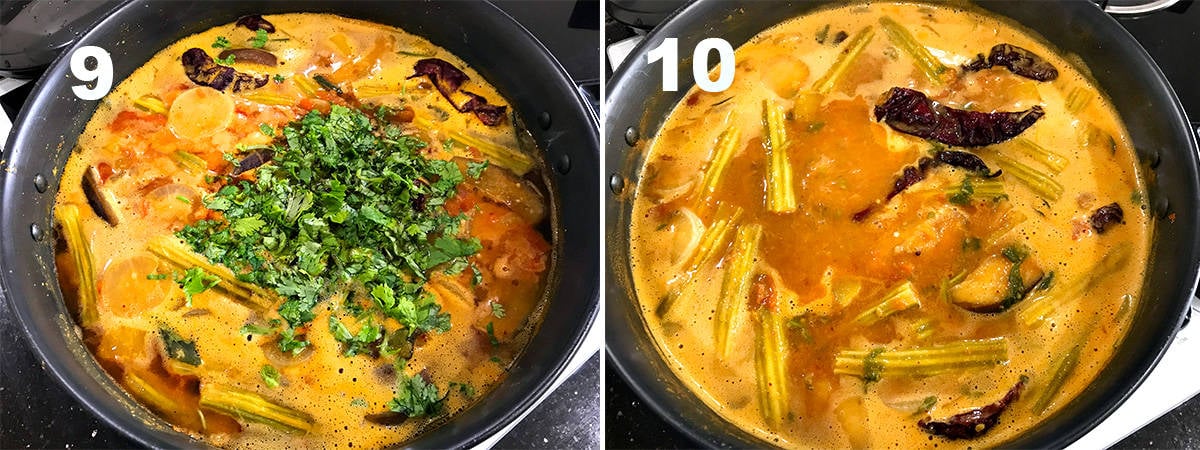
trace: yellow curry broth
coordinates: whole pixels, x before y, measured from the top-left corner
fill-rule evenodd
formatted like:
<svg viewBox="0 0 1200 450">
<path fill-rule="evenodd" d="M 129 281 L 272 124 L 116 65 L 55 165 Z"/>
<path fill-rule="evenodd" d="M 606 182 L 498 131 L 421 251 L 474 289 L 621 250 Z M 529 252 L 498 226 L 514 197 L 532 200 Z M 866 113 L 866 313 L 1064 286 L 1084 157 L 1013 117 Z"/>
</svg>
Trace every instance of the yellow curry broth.
<svg viewBox="0 0 1200 450">
<path fill-rule="evenodd" d="M 736 51 L 736 78 L 727 92 L 710 93 L 692 89 L 670 115 L 650 147 L 634 203 L 631 249 L 635 285 L 650 331 L 675 372 L 699 398 L 725 418 L 769 442 L 788 447 L 900 446 L 994 446 L 1018 435 L 1078 394 L 1103 368 L 1124 331 L 1132 304 L 1121 297 L 1139 293 L 1148 248 L 1150 218 L 1138 200 L 1142 184 L 1130 140 L 1113 108 L 1068 61 L 1022 30 L 994 18 L 944 7 L 897 3 L 875 3 L 822 10 L 766 30 Z M 1066 157 L 1069 164 L 1053 178 L 1066 187 L 1061 199 L 1047 202 L 1010 176 L 1001 174 L 1007 201 L 976 201 L 964 206 L 948 203 L 946 187 L 962 182 L 963 170 L 940 168 L 856 223 L 851 216 L 887 196 L 898 173 L 927 152 L 932 145 L 873 121 L 872 107 L 882 94 L 895 85 L 917 89 L 948 106 L 983 111 L 1014 111 L 1042 105 L 1047 115 L 1020 136 Z M 710 226 L 720 205 L 737 205 L 744 210 L 738 227 L 759 223 L 764 230 L 755 261 L 759 272 L 778 272 L 776 283 L 796 295 L 778 305 L 784 321 L 805 314 L 812 319 L 804 327 L 786 326 L 788 402 L 785 420 L 776 428 L 764 421 L 756 395 L 755 322 L 751 313 L 732 334 L 732 355 L 722 360 L 714 346 L 714 324 L 723 277 L 732 262 L 727 239 L 714 262 L 701 268 L 669 313 L 661 317 L 656 311 L 683 270 L 681 262 L 697 229 L 682 211 L 688 209 Z M 1103 255 L 1120 245 L 1130 245 L 1132 257 L 1117 272 L 1098 281 L 1080 300 L 1056 309 L 1045 323 L 1031 327 L 1016 321 L 1023 304 L 995 315 L 969 312 L 944 299 L 946 281 L 1011 244 L 1025 244 L 1042 270 L 1056 274 L 1052 286 L 1080 282 Z M 861 377 L 833 374 L 834 356 L 841 350 L 899 349 L 999 336 L 1007 337 L 1008 363 L 917 378 L 886 375 L 865 387 Z M 788 112 L 785 122 L 798 209 L 786 215 L 766 209 L 767 166 L 762 100 L 778 101 Z M 995 429 L 974 440 L 950 441 L 921 432 L 916 422 L 927 414 L 915 412 L 927 397 L 938 398 L 928 414 L 937 420 L 996 401 L 1023 376 L 1030 377 L 1023 395 L 1001 417 Z M 960 66 L 999 43 L 1015 44 L 1046 58 L 1061 74 L 1054 82 L 1035 82 L 999 68 L 958 75 Z M 852 35 L 870 24 L 875 36 L 827 96 L 812 96 L 810 86 L 825 73 L 845 45 L 819 44 L 814 37 L 827 25 L 830 39 L 839 30 Z M 894 18 L 950 70 L 939 86 L 923 76 L 906 53 L 894 46 L 878 25 L 884 15 Z M 1046 412 L 1035 414 L 1033 406 L 1057 360 L 1085 330 L 1091 333 L 1078 365 Z M 858 326 L 852 319 L 877 303 L 885 291 L 905 279 L 914 283 L 921 307 L 898 312 L 871 326 Z M 699 176 L 711 161 L 719 134 L 732 126 L 742 130 L 736 152 L 711 196 L 700 200 Z M 1087 218 L 1097 207 L 1116 201 L 1124 208 L 1124 222 L 1099 235 L 1088 229 Z M 974 150 L 995 171 L 994 150 L 1021 157 L 1012 141 Z M 1078 86 L 1094 98 L 1076 114 L 1066 111 L 1067 95 Z M 987 242 L 1015 212 L 1027 218 L 991 246 Z M 922 323 L 933 325 L 932 335 L 920 336 L 916 330 Z M 963 244 L 971 238 L 983 240 L 980 251 Z M 842 285 L 860 286 L 861 290 L 830 292 Z M 865 424 L 864 431 L 849 430 L 848 423 Z M 1101 132 L 1088 134 L 1088 123 Z"/>
<path fill-rule="evenodd" d="M 82 225 L 95 259 L 100 320 L 87 330 L 89 344 L 100 363 L 137 398 L 184 431 L 221 446 L 378 447 L 407 441 L 444 418 L 409 420 L 398 426 L 380 426 L 364 420 L 364 415 L 386 411 L 397 379 L 390 359 L 342 356 L 342 347 L 328 331 L 328 317 L 343 306 L 340 297 L 320 302 L 306 334 L 313 350 L 293 359 L 279 354 L 274 335 L 243 334 L 237 330 L 247 323 L 263 324 L 277 313 L 255 311 L 213 289 L 194 296 L 191 307 L 185 307 L 183 291 L 173 281 L 146 279 L 149 274 L 170 273 L 173 267 L 147 251 L 147 243 L 198 219 L 220 217 L 203 207 L 202 199 L 220 187 L 213 176 L 231 170 L 225 155 L 236 148 L 267 144 L 273 139 L 259 128 L 263 123 L 277 130 L 311 110 L 328 111 L 331 104 L 345 103 L 327 92 L 307 92 L 297 78 L 320 73 L 354 92 L 363 104 L 403 105 L 434 126 L 404 126 L 428 142 L 427 157 L 450 159 L 454 143 L 443 145 L 447 129 L 516 149 L 514 125 L 484 126 L 473 115 L 457 113 L 425 78 L 407 79 L 417 59 L 436 57 L 450 62 L 470 76 L 469 89 L 497 104 L 507 104 L 480 75 L 455 56 L 421 38 L 391 27 L 319 13 L 266 16 L 279 30 L 264 47 L 282 61 L 278 68 L 234 61 L 238 71 L 285 76 L 259 89 L 235 93 L 197 86 L 185 76 L 179 57 L 187 48 L 200 47 L 215 56 L 220 50 L 209 47 L 221 35 L 239 48 L 255 33 L 228 23 L 170 44 L 108 94 L 87 126 L 65 170 L 57 206 L 76 205 L 82 210 Z M 480 269 L 482 280 L 473 292 L 430 288 L 453 322 L 450 332 L 419 338 L 408 371 L 426 371 L 441 394 L 451 390 L 451 383 L 466 383 L 478 389 L 474 398 L 455 390 L 448 395 L 445 410 L 451 415 L 469 405 L 503 377 L 508 363 L 522 348 L 535 321 L 549 263 L 549 245 L 524 217 L 485 196 L 468 180 L 446 208 L 469 216 L 462 228 L 480 239 L 484 249 L 470 260 Z M 242 388 L 313 416 L 316 425 L 310 434 L 289 434 L 197 407 L 199 384 L 216 383 Z M 89 166 L 97 167 L 107 188 L 117 200 L 122 222 L 112 227 L 92 213 L 78 181 Z M 160 357 L 159 328 L 171 328 L 194 342 L 204 364 L 190 369 Z M 78 289 L 78 274 L 65 250 L 57 260 L 64 290 L 71 298 Z M 260 378 L 260 369 L 269 363 L 281 373 L 282 386 L 272 389 Z M 458 276 L 436 275 L 447 286 L 471 286 L 472 270 Z M 150 95 L 161 100 L 167 111 L 147 110 L 134 104 Z M 493 347 L 483 325 L 493 322 L 500 347 Z M 502 319 L 494 316 L 492 304 L 503 303 L 507 313 Z M 148 394 L 133 377 L 169 398 Z M 354 332 L 359 327 L 343 314 L 338 317 Z M 400 325 L 388 318 L 389 331 Z"/>
</svg>

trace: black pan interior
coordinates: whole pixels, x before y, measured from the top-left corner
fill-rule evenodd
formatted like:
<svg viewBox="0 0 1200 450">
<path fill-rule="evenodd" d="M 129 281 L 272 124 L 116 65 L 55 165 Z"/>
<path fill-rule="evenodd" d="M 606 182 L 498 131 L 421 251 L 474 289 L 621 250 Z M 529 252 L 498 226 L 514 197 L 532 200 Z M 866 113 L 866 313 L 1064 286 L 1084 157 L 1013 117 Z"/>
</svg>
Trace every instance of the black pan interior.
<svg viewBox="0 0 1200 450">
<path fill-rule="evenodd" d="M 1131 329 L 1104 372 L 1083 393 L 1036 428 L 1005 445 L 1018 448 L 1066 446 L 1100 423 L 1133 392 L 1161 357 L 1182 322 L 1195 287 L 1200 249 L 1199 230 L 1194 226 L 1200 202 L 1197 174 L 1197 146 L 1182 107 L 1156 64 L 1139 44 L 1114 20 L 1088 1 L 1033 2 L 1011 1 L 980 1 L 977 6 L 1011 19 L 1041 35 L 1061 51 L 1078 55 L 1087 63 L 1102 90 L 1109 95 L 1127 127 L 1143 165 L 1147 167 L 1151 206 L 1157 218 L 1147 277 Z M 802 2 L 772 3 L 769 8 L 754 0 L 722 2 L 701 0 L 682 9 L 656 29 L 629 57 L 627 65 L 609 81 L 605 106 L 605 157 L 610 194 L 606 198 L 606 343 L 609 358 L 635 391 L 666 419 L 694 439 L 709 446 L 743 448 L 770 445 L 726 423 L 692 394 L 665 364 L 645 326 L 633 294 L 628 250 L 630 206 L 646 149 L 668 113 L 692 85 L 691 71 L 680 66 L 679 92 L 661 92 L 662 73 L 660 64 L 645 65 L 647 51 L 667 37 L 678 37 L 679 48 L 691 49 L 704 37 L 722 36 L 736 48 L 765 28 L 824 6 L 830 2 Z"/>
<path fill-rule="evenodd" d="M 190 34 L 233 21 L 242 15 L 293 12 L 324 12 L 396 26 L 426 38 L 465 59 L 508 98 L 527 124 L 548 165 L 550 186 L 557 191 L 554 202 L 558 275 L 540 328 L 503 383 L 477 405 L 407 445 L 415 447 L 446 448 L 474 445 L 519 416 L 545 391 L 581 343 L 598 308 L 599 236 L 599 188 L 592 175 L 599 172 L 598 121 L 560 66 L 527 31 L 499 9 L 485 2 L 331 2 L 323 1 L 155 2 L 134 0 L 123 5 L 80 38 L 76 46 L 97 45 L 112 53 L 117 83 L 163 47 Z M 115 427 L 150 447 L 194 447 L 201 444 L 171 430 L 168 425 L 131 400 L 99 367 L 75 334 L 71 316 L 64 305 L 53 268 L 52 208 L 60 173 L 78 136 L 97 104 L 77 99 L 69 87 L 80 82 L 69 76 L 67 61 L 60 57 L 39 81 L 17 122 L 0 160 L 0 283 L 35 350 L 62 384 L 94 412 Z"/>
</svg>

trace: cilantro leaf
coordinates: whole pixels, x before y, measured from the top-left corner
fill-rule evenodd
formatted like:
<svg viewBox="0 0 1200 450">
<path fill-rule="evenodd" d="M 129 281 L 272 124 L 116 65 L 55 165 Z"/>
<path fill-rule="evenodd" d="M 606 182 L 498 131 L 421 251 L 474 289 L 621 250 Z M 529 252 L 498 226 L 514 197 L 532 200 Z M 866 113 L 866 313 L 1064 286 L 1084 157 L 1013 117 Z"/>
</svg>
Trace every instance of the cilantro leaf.
<svg viewBox="0 0 1200 450">
<path fill-rule="evenodd" d="M 266 44 L 269 38 L 268 33 L 263 29 L 258 29 L 255 36 L 250 39 L 250 43 L 253 48 L 263 48 Z"/>
<path fill-rule="evenodd" d="M 364 323 L 357 334 L 351 334 L 348 328 L 337 319 L 330 315 L 329 320 L 330 332 L 337 341 L 343 344 L 344 350 L 343 352 L 344 356 L 352 356 L 368 351 L 372 346 L 376 346 L 383 337 L 383 328 L 368 322 Z"/>
<path fill-rule="evenodd" d="M 186 270 L 182 276 L 177 276 L 175 280 L 185 294 L 186 301 L 186 305 L 190 307 L 192 303 L 193 296 L 206 291 L 215 286 L 220 282 L 219 278 L 206 272 L 197 266 Z"/>
<path fill-rule="evenodd" d="M 497 318 L 505 318 L 506 312 L 502 304 L 498 302 L 491 303 L 492 315 Z"/>
<path fill-rule="evenodd" d="M 276 388 L 280 386 L 280 379 L 281 375 L 278 370 L 271 365 L 267 364 L 262 367 L 260 371 L 260 377 L 269 388 Z"/>
<path fill-rule="evenodd" d="M 231 48 L 231 42 L 224 36 L 218 36 L 212 45 L 211 44 L 212 48 L 223 49 L 227 49 Z"/>
<path fill-rule="evenodd" d="M 479 179 L 483 171 L 489 166 L 489 162 L 486 160 L 480 162 L 472 161 L 467 163 L 467 172 L 470 177 L 475 179 Z"/>
<path fill-rule="evenodd" d="M 411 417 L 417 417 L 431 415 L 440 411 L 443 403 L 436 386 L 424 379 L 421 375 L 409 376 L 401 373 L 397 385 L 395 397 L 387 405 L 390 410 Z"/>
<path fill-rule="evenodd" d="M 240 235 L 250 235 L 257 231 L 267 223 L 257 215 L 237 219 L 232 226 L 234 232 Z"/>
</svg>

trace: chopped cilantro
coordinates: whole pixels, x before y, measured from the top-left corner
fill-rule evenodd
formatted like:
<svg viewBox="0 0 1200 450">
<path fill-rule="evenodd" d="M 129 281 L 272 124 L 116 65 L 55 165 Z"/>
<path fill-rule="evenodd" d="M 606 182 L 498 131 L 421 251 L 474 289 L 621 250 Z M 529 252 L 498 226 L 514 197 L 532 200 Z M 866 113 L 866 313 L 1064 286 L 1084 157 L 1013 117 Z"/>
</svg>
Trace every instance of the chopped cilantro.
<svg viewBox="0 0 1200 450">
<path fill-rule="evenodd" d="M 498 347 L 500 343 L 495 335 L 493 322 L 489 322 L 486 326 L 486 331 L 490 342 L 493 347 Z"/>
<path fill-rule="evenodd" d="M 281 83 L 285 81 L 286 79 L 283 75 L 279 74 L 275 74 L 272 79 L 277 83 Z"/>
<path fill-rule="evenodd" d="M 260 371 L 260 376 L 266 385 L 270 388 L 275 388 L 280 386 L 280 374 L 278 370 L 271 365 L 267 364 L 262 367 Z"/>
<path fill-rule="evenodd" d="M 244 335 L 247 334 L 263 335 L 270 334 L 273 330 L 273 328 L 249 323 L 244 325 L 239 329 L 239 333 Z"/>
<path fill-rule="evenodd" d="M 1029 249 L 1023 245 L 1015 244 L 1006 247 L 1002 250 L 1002 254 L 1006 259 L 1015 264 L 1022 262 L 1029 254 Z"/>
<path fill-rule="evenodd" d="M 251 235 L 263 227 L 267 223 L 257 215 L 255 216 L 243 217 L 235 220 L 232 225 L 232 228 L 235 233 L 239 235 Z"/>
<path fill-rule="evenodd" d="M 462 395 L 469 399 L 473 399 L 476 395 L 476 391 L 473 385 L 469 383 L 465 382 L 460 383 L 458 382 L 449 382 L 449 390 L 457 389 Z"/>
<path fill-rule="evenodd" d="M 177 275 L 174 281 L 179 285 L 185 294 L 186 301 L 186 305 L 190 307 L 192 303 L 193 296 L 206 291 L 219 283 L 220 279 L 213 275 L 209 274 L 199 267 L 188 268 L 182 276 Z"/>
<path fill-rule="evenodd" d="M 506 312 L 502 304 L 497 302 L 491 303 L 492 315 L 497 318 L 505 318 Z"/>
<path fill-rule="evenodd" d="M 255 36 L 250 39 L 250 43 L 253 48 L 263 48 L 268 41 L 269 37 L 267 32 L 262 29 L 258 29 Z"/>
<path fill-rule="evenodd" d="M 231 42 L 224 36 L 218 36 L 212 45 L 212 48 L 222 49 L 226 49 L 231 48 Z"/>
<path fill-rule="evenodd" d="M 267 136 L 275 136 L 275 132 L 274 128 L 270 125 L 265 123 L 261 123 L 259 128 L 262 133 Z"/>
<path fill-rule="evenodd" d="M 442 399 L 435 385 L 426 381 L 421 375 L 409 376 L 401 372 L 397 385 L 395 396 L 387 405 L 390 410 L 411 417 L 427 416 L 439 412 L 442 406 Z"/>
<path fill-rule="evenodd" d="M 306 348 L 310 344 L 305 340 L 306 336 L 302 335 L 297 335 L 294 328 L 285 328 L 280 333 L 280 340 L 278 346 L 281 352 L 287 353 L 298 354 Z"/>
<path fill-rule="evenodd" d="M 467 171 L 468 175 L 472 178 L 477 179 L 481 176 L 483 171 L 488 167 L 489 162 L 485 160 L 480 162 L 472 161 L 467 163 Z"/>
<path fill-rule="evenodd" d="M 478 240 L 459 238 L 459 225 L 465 216 L 448 214 L 443 207 L 465 177 L 453 162 L 427 159 L 419 151 L 428 144 L 395 126 L 356 110 L 336 105 L 326 115 L 316 110 L 276 131 L 283 141 L 273 147 L 273 162 L 256 169 L 256 181 L 240 181 L 225 186 L 204 200 L 206 207 L 223 212 L 223 219 L 197 221 L 177 233 L 198 253 L 233 270 L 241 280 L 274 290 L 286 300 L 277 310 L 293 337 L 279 341 L 283 350 L 304 348 L 296 339 L 294 330 L 312 320 L 317 303 L 348 283 L 364 285 L 378 314 L 394 318 L 413 332 L 444 331 L 450 328 L 449 318 L 433 296 L 424 290 L 422 281 L 441 265 L 463 271 L 468 257 L 482 249 Z"/>
<path fill-rule="evenodd" d="M 953 204 L 960 205 L 965 205 L 970 203 L 971 198 L 974 193 L 974 189 L 970 178 L 966 178 L 963 182 L 958 191 L 948 197 L 948 201 Z"/>
<path fill-rule="evenodd" d="M 342 343 L 345 349 L 343 353 L 346 356 L 353 356 L 357 354 L 366 352 L 371 346 L 377 344 L 383 337 L 383 332 L 382 327 L 376 326 L 368 321 L 362 325 L 357 334 L 352 334 L 347 327 L 337 319 L 331 316 L 329 319 L 329 325 L 330 331 L 333 336 L 338 342 Z"/>
<path fill-rule="evenodd" d="M 235 55 L 230 53 L 227 57 L 223 58 L 215 58 L 214 60 L 216 64 L 228 66 L 235 63 Z"/>
<path fill-rule="evenodd" d="M 473 272 L 471 282 L 473 288 L 481 284 L 483 280 L 482 273 L 476 266 L 472 265 L 471 268 Z"/>
</svg>

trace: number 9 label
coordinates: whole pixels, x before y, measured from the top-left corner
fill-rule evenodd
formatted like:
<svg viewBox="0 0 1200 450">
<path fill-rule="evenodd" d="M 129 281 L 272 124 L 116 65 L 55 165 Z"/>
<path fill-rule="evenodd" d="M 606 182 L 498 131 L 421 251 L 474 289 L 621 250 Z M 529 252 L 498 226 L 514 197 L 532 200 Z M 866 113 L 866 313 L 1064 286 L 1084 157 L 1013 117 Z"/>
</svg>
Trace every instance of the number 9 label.
<svg viewBox="0 0 1200 450">
<path fill-rule="evenodd" d="M 113 79 L 113 68 L 110 54 L 101 47 L 93 46 L 85 46 L 78 49 L 70 56 L 70 69 L 73 76 L 77 79 L 86 83 L 95 81 L 91 87 L 85 84 L 71 86 L 74 93 L 80 99 L 89 101 L 98 100 L 106 95 L 111 90 Z M 88 69 L 88 59 L 94 61 L 94 68 Z"/>
</svg>

